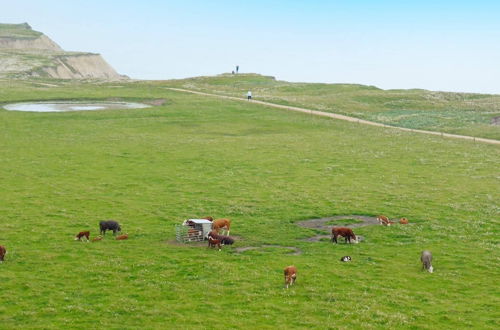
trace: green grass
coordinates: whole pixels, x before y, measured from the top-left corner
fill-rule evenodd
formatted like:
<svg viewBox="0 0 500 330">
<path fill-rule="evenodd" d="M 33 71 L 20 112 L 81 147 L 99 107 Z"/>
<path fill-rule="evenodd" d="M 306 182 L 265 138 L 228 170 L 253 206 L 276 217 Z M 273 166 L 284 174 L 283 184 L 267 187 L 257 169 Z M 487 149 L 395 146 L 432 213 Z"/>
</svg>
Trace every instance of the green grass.
<svg viewBox="0 0 500 330">
<path fill-rule="evenodd" d="M 0 328 L 221 328 L 254 329 L 289 328 L 400 328 L 423 329 L 459 328 L 498 329 L 500 295 L 498 287 L 499 181 L 498 168 L 500 154 L 497 146 L 389 130 L 283 111 L 256 105 L 168 91 L 165 87 L 171 83 L 129 83 L 93 85 L 51 80 L 58 88 L 45 85 L 46 81 L 0 81 L 0 102 L 65 99 L 98 100 L 113 98 L 132 100 L 166 98 L 167 104 L 149 109 L 55 113 L 25 113 L 0 110 L 0 243 L 10 250 L 5 262 L 0 265 Z M 235 246 L 283 245 L 300 247 L 303 255 L 290 255 L 287 249 L 267 248 L 237 254 L 229 247 L 220 252 L 205 248 L 167 244 L 174 239 L 174 226 L 187 218 L 209 215 L 233 219 L 232 234 L 243 237 Z M 295 226 L 295 221 L 341 214 L 397 214 L 409 218 L 410 226 L 368 226 L 354 230 L 367 239 L 358 245 L 305 242 L 315 231 Z M 80 243 L 72 240 L 77 231 L 89 229 L 95 237 L 100 219 L 117 219 L 131 239 L 119 242 L 107 237 L 102 243 Z M 282 268 L 294 263 L 299 271 L 296 287 L 284 291 Z M 425 248 L 434 252 L 434 275 L 420 271 L 419 254 Z M 348 264 L 337 261 L 344 254 L 354 259 Z"/>
<path fill-rule="evenodd" d="M 415 89 L 411 90 L 384 90 L 371 86 L 344 84 L 294 83 L 274 80 L 274 78 L 252 74 L 240 74 L 238 75 L 221 75 L 214 77 L 200 77 L 181 80 L 169 81 L 169 85 L 225 95 L 244 97 L 247 91 L 252 90 L 255 99 L 286 105 L 293 105 L 317 110 L 342 114 L 395 126 L 436 131 L 496 139 L 500 140 L 500 127 L 491 124 L 492 118 L 500 116 L 500 95 L 489 95 L 483 94 L 439 92 Z"/>
</svg>

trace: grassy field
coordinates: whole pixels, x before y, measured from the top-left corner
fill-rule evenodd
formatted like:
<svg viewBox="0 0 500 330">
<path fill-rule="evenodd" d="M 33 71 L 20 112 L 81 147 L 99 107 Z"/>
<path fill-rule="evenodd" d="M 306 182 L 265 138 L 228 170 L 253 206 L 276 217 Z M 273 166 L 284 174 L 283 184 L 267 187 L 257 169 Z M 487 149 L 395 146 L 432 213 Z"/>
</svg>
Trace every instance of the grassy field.
<svg viewBox="0 0 500 330">
<path fill-rule="evenodd" d="M 384 328 L 433 329 L 456 328 L 498 329 L 500 292 L 495 280 L 500 276 L 498 244 L 500 204 L 499 147 L 390 130 L 282 111 L 256 105 L 168 91 L 166 87 L 174 83 L 83 84 L 56 82 L 0 82 L 0 102 L 65 99 L 97 100 L 110 99 L 138 100 L 165 99 L 164 105 L 147 109 L 52 113 L 28 113 L 0 110 L 0 243 L 10 251 L 0 269 L 0 329 L 29 328 L 220 328 L 253 329 L 290 328 Z M 294 224 L 300 220 L 346 214 L 387 215 L 392 218 L 407 216 L 411 225 L 372 226 L 355 229 L 366 240 L 356 245 L 304 241 L 317 233 Z M 232 234 L 239 237 L 235 246 L 220 251 L 174 244 L 174 226 L 187 218 L 208 215 L 233 219 Z M 98 220 L 117 219 L 131 239 L 117 242 L 110 237 L 99 243 L 80 243 L 72 240 L 77 232 L 90 229 L 92 237 L 98 233 Z M 299 271 L 296 286 L 284 291 L 282 269 L 293 263 Z M 434 275 L 420 271 L 419 253 L 426 248 L 434 253 Z M 300 255 L 289 255 L 290 250 L 271 247 L 236 253 L 233 248 L 264 245 L 294 246 L 304 252 Z M 344 254 L 353 257 L 351 264 L 337 261 Z"/>
<path fill-rule="evenodd" d="M 215 77 L 201 77 L 167 82 L 173 86 L 202 91 L 213 92 L 218 94 L 244 97 L 249 89 L 257 99 L 285 105 L 291 105 L 352 116 L 389 125 L 489 138 L 500 140 L 500 127 L 492 125 L 492 118 L 500 116 L 500 95 L 437 92 L 417 89 L 411 90 L 382 90 L 373 86 L 346 84 L 293 83 L 275 80 L 274 78 L 252 74 L 222 75 Z"/>
</svg>

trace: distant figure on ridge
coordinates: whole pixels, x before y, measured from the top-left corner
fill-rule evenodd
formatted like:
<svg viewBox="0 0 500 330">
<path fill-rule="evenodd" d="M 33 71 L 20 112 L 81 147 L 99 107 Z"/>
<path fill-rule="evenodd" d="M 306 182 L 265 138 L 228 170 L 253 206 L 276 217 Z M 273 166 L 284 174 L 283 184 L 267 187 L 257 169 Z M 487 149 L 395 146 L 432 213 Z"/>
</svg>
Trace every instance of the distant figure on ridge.
<svg viewBox="0 0 500 330">
<path fill-rule="evenodd" d="M 252 92 L 250 91 L 248 91 L 247 95 L 247 99 L 250 100 L 252 99 Z"/>
<path fill-rule="evenodd" d="M 240 72 L 239 71 L 239 65 L 236 65 L 236 73 Z"/>
</svg>

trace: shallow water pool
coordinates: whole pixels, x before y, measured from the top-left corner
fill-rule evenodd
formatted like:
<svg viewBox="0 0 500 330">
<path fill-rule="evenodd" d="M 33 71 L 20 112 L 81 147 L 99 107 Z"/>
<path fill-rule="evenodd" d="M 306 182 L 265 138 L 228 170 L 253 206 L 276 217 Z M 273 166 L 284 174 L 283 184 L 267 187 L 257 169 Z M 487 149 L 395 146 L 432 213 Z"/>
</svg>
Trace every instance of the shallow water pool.
<svg viewBox="0 0 500 330">
<path fill-rule="evenodd" d="M 4 109 L 12 111 L 42 112 L 55 112 L 78 111 L 89 111 L 115 109 L 137 109 L 150 107 L 150 105 L 140 103 L 128 102 L 28 102 L 24 103 L 14 103 L 3 106 Z"/>
</svg>

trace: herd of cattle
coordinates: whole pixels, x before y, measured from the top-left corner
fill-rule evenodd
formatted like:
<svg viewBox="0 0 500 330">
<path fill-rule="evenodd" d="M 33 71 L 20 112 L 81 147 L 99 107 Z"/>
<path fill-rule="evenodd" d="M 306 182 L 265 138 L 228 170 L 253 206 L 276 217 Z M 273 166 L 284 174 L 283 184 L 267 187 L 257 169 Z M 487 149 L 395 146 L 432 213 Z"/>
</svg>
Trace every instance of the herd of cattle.
<svg viewBox="0 0 500 330">
<path fill-rule="evenodd" d="M 220 251 L 222 245 L 230 245 L 234 244 L 234 239 L 228 236 L 230 231 L 231 221 L 228 219 L 220 219 L 214 220 L 211 216 L 203 218 L 212 222 L 212 231 L 207 235 L 208 243 L 208 247 L 217 247 Z M 128 239 L 128 235 L 124 234 L 116 236 L 117 233 L 121 232 L 121 227 L 117 221 L 111 220 L 100 221 L 99 225 L 100 231 L 100 235 L 92 239 L 92 242 L 100 241 L 106 233 L 106 231 L 112 231 L 115 236 L 116 240 L 124 240 Z M 346 243 L 358 243 L 358 239 L 351 228 L 345 227 L 333 227 L 331 233 L 331 239 L 332 243 L 338 243 L 337 239 L 339 236 L 344 237 Z M 297 268 L 292 265 L 284 268 L 285 286 L 287 288 L 295 283 L 297 276 Z M 430 251 L 425 250 L 421 254 L 422 269 L 433 273 L 432 259 L 432 255 Z M 90 231 L 81 231 L 76 235 L 75 240 L 80 240 L 85 239 L 88 243 L 90 240 Z M 376 218 L 381 225 L 389 226 L 394 223 L 385 216 L 381 215 Z M 3 262 L 7 251 L 5 247 L 0 244 L 0 263 Z M 347 262 L 352 260 L 350 256 L 344 256 L 339 261 Z M 407 224 L 410 222 L 405 218 L 401 218 L 399 221 L 400 224 Z M 225 230 L 226 235 L 220 235 L 221 230 Z"/>
<path fill-rule="evenodd" d="M 332 243 L 338 243 L 337 239 L 339 236 L 344 237 L 346 243 L 358 243 L 358 239 L 351 228 L 345 227 L 333 227 L 331 231 L 331 239 Z M 294 265 L 288 266 L 284 269 L 285 285 L 286 288 L 293 285 L 296 280 L 297 276 L 297 268 Z M 422 269 L 433 273 L 432 258 L 432 254 L 430 251 L 424 250 L 421 254 Z M 380 225 L 389 226 L 395 223 L 387 217 L 383 215 L 380 215 L 376 218 Z M 344 256 L 339 259 L 343 262 L 348 262 L 353 259 L 349 256 Z M 404 217 L 399 220 L 399 223 L 404 225 L 409 223 L 407 218 Z"/>
</svg>

